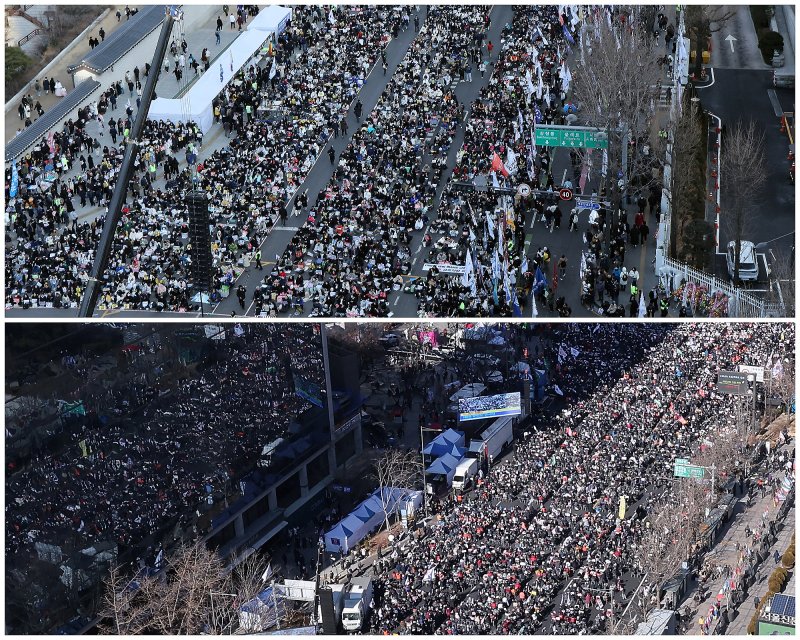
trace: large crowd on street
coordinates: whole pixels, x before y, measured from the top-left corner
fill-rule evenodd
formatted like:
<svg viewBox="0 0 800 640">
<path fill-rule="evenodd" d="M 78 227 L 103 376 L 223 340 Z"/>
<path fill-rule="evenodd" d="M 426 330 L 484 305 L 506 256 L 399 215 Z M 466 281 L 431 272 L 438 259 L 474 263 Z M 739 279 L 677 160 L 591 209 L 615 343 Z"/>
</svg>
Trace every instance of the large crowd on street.
<svg viewBox="0 0 800 640">
<path fill-rule="evenodd" d="M 230 327 L 217 358 L 206 358 L 173 392 L 162 396 L 151 387 L 138 385 L 139 400 L 120 393 L 119 409 L 141 409 L 129 415 L 114 417 L 121 412 L 111 410 L 103 421 L 87 419 L 98 412 L 90 395 L 83 399 L 88 418 L 75 426 L 71 444 L 58 451 L 37 451 L 26 467 L 8 475 L 6 482 L 6 558 L 12 562 L 33 552 L 35 544 L 80 544 L 79 549 L 97 542 L 112 542 L 129 547 L 158 532 L 178 514 L 182 519 L 200 505 L 211 505 L 217 497 L 236 488 L 243 474 L 252 469 L 264 446 L 289 432 L 289 423 L 311 405 L 296 396 L 292 379 L 295 372 L 320 385 L 321 348 L 312 326 L 295 324 Z M 127 350 L 130 357 L 138 358 L 136 350 Z"/>
<path fill-rule="evenodd" d="M 465 77 L 480 52 L 489 17 L 488 7 L 430 7 L 414 42 L 393 75 L 375 108 L 367 115 L 340 158 L 334 176 L 309 212 L 306 223 L 293 238 L 256 295 L 266 302 L 257 306 L 268 315 L 285 310 L 292 301 L 311 300 L 311 316 L 356 317 L 389 316 L 387 295 L 402 288 L 404 275 L 411 271 L 410 238 L 427 224 L 434 193 L 456 126 L 463 113 L 451 86 Z"/>
<path fill-rule="evenodd" d="M 516 444 L 514 454 L 492 468 L 462 500 L 448 501 L 419 537 L 412 537 L 378 562 L 379 584 L 370 631 L 377 633 L 503 634 L 536 632 L 544 626 L 563 634 L 603 633 L 642 578 L 642 517 L 618 518 L 620 498 L 626 496 L 628 508 L 646 514 L 663 491 L 670 491 L 673 461 L 678 457 L 690 458 L 737 418 L 735 400 L 715 390 L 717 373 L 740 364 L 764 365 L 771 357 L 788 360 L 783 366 L 793 367 L 793 329 L 784 325 L 608 325 L 594 327 L 561 325 L 560 338 L 549 345 L 544 355 L 557 366 L 552 382 L 564 397 L 567 407 Z M 722 471 L 734 476 L 733 460 Z"/>
<path fill-rule="evenodd" d="M 411 23 L 408 9 L 392 8 L 357 10 L 342 6 L 326 13 L 319 7 L 295 7 L 291 23 L 282 35 L 268 63 L 248 66 L 234 76 L 214 103 L 215 120 L 232 139 L 224 147 L 202 157 L 203 134 L 195 122 L 147 121 L 100 298 L 100 308 L 186 310 L 192 305 L 187 204 L 183 197 L 189 190 L 200 189 L 207 194 L 213 231 L 211 248 L 215 263 L 212 299 L 224 295 L 243 269 L 246 255 L 253 255 L 270 230 L 285 214 L 295 193 L 330 137 L 346 127 L 346 119 L 359 89 L 389 41 Z M 16 198 L 7 198 L 7 305 L 22 307 L 77 307 L 89 278 L 105 216 L 141 92 L 141 85 L 150 70 L 148 66 L 129 72 L 96 100 L 81 108 L 76 119 L 35 145 L 17 164 L 20 187 Z M 84 220 L 87 203 L 100 213 Z M 6 196 L 10 189 L 12 168 L 6 170 Z M 198 57 L 208 61 L 207 49 Z"/>
<path fill-rule="evenodd" d="M 257 316 L 385 317 L 393 314 L 387 299 L 400 292 L 416 296 L 419 317 L 505 317 L 524 314 L 530 303 L 566 318 L 573 312 L 557 285 L 568 269 L 541 235 L 562 226 L 557 189 L 581 182 L 587 161 L 573 150 L 570 154 L 572 174 L 562 186 L 553 174 L 554 149 L 536 146 L 530 136 L 535 124 L 576 124 L 581 106 L 570 101 L 570 57 L 581 35 L 577 13 L 554 6 L 517 6 L 496 44 L 489 37 L 491 7 L 294 7 L 292 19 L 267 57 L 229 77 L 213 104 L 214 126 L 224 130 L 224 144 L 203 150 L 203 132 L 195 122 L 148 121 L 98 303 L 101 309 L 184 311 L 198 307 L 200 291 L 192 279 L 187 192 L 204 191 L 210 207 L 212 268 L 209 302 L 218 303 L 236 288 L 236 281 L 250 265 L 266 273 L 247 293 Z M 129 71 L 60 130 L 54 131 L 18 160 L 19 192 L 6 200 L 7 307 L 77 307 L 88 283 L 105 216 L 144 83 L 151 72 L 149 65 Z M 578 270 L 582 304 L 604 315 L 667 315 L 671 299 L 656 287 L 642 293 L 636 268 L 625 268 L 626 248 L 645 245 L 659 219 L 659 188 L 632 193 L 637 209 L 631 220 L 613 217 L 605 207 L 583 219 L 584 211 L 573 210 L 563 225 L 584 237 L 580 266 L 573 256 L 570 271 Z M 358 93 L 371 74 L 388 73 L 387 45 L 404 29 L 414 29 L 414 39 L 371 112 L 366 114 Z M 331 139 L 353 135 L 340 157 L 327 148 L 334 175 L 316 197 L 302 185 Z M 181 40 L 163 69 L 216 73 L 207 47 L 194 57 Z M 261 246 L 275 226 L 285 225 L 292 211 L 303 223 L 281 254 L 261 257 Z M 627 25 L 625 12 L 606 9 L 587 13 L 580 19 L 621 29 Z M 455 90 L 459 83 L 482 82 L 488 72 L 489 80 L 472 104 L 461 104 Z M 465 134 L 440 200 L 437 195 L 459 125 Z M 513 195 L 523 182 L 540 192 Z M 177 81 L 185 89 L 194 74 L 188 73 Z M 695 306 L 684 297 L 681 316 Z M 723 299 L 708 312 L 723 314 Z M 7 197 L 13 169 L 6 167 Z"/>
</svg>

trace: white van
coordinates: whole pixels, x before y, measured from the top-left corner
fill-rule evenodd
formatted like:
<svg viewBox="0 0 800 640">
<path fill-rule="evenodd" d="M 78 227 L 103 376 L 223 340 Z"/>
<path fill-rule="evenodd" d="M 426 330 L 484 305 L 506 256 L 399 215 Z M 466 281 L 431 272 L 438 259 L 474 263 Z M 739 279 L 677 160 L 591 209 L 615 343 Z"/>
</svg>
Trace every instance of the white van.
<svg viewBox="0 0 800 640">
<path fill-rule="evenodd" d="M 750 241 L 742 240 L 740 244 L 739 269 L 739 278 L 743 281 L 757 281 L 759 276 L 759 272 L 755 245 Z M 733 279 L 735 268 L 735 253 L 736 241 L 729 241 L 727 249 L 726 260 L 729 276 Z"/>
<path fill-rule="evenodd" d="M 453 489 L 462 491 L 469 486 L 478 472 L 478 460 L 475 458 L 466 458 L 458 464 L 452 483 Z"/>
</svg>

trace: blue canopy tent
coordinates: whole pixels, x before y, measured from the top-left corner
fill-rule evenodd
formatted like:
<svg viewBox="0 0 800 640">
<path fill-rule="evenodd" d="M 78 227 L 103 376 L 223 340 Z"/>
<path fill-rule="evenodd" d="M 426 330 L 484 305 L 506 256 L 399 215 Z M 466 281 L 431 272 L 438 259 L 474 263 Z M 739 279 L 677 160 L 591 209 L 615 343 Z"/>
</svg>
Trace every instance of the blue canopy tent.
<svg viewBox="0 0 800 640">
<path fill-rule="evenodd" d="M 465 438 L 464 433 L 453 429 L 448 429 L 440 434 L 429 443 L 423 450 L 423 454 L 433 458 L 437 458 L 451 451 L 453 446 L 463 447 L 465 443 Z"/>
</svg>

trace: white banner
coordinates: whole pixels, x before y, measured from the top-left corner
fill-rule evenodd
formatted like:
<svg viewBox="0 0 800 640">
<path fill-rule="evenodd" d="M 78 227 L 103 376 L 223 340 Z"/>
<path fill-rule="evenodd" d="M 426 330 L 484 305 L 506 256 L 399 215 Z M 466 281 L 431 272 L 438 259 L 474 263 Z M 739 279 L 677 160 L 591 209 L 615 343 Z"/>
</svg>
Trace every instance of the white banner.
<svg viewBox="0 0 800 640">
<path fill-rule="evenodd" d="M 463 274 L 466 269 L 466 265 L 441 264 L 431 263 L 424 263 L 422 269 L 424 271 L 429 271 L 431 268 L 436 267 L 440 273 L 449 274 Z"/>
<path fill-rule="evenodd" d="M 764 381 L 764 367 L 759 366 L 743 365 L 739 365 L 738 370 L 742 372 L 753 374 L 756 376 L 756 381 L 763 383 Z"/>
</svg>

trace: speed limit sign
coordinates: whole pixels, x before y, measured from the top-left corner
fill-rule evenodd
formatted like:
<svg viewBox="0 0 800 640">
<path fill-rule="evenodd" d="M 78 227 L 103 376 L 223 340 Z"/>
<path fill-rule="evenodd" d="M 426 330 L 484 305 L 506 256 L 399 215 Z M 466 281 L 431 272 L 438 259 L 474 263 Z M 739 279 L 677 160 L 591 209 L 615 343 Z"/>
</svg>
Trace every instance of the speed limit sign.
<svg viewBox="0 0 800 640">
<path fill-rule="evenodd" d="M 561 199 L 567 201 L 567 200 L 571 200 L 573 196 L 573 193 L 571 189 L 567 188 L 563 188 L 559 190 L 559 195 Z"/>
</svg>

